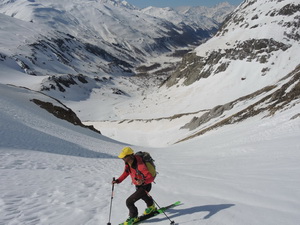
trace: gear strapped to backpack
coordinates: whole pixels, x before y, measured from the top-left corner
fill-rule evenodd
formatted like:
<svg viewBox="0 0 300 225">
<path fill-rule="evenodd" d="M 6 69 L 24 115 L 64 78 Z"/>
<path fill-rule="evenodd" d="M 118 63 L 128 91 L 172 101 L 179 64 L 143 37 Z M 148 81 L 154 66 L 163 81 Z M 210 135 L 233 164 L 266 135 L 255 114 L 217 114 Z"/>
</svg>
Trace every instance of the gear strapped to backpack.
<svg viewBox="0 0 300 225">
<path fill-rule="evenodd" d="M 155 178 L 157 174 L 156 169 L 156 167 L 154 163 L 154 160 L 148 152 L 144 152 L 141 151 L 137 152 L 136 151 L 135 155 L 140 156 L 145 164 L 147 166 L 148 170 L 154 178 Z"/>
</svg>

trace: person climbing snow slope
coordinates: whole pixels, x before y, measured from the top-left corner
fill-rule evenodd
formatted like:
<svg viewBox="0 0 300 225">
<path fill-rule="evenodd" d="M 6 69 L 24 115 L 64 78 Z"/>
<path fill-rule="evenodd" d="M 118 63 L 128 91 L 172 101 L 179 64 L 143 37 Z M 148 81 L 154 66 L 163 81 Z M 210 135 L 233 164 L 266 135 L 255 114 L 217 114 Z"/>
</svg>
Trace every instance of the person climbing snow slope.
<svg viewBox="0 0 300 225">
<path fill-rule="evenodd" d="M 125 166 L 123 174 L 117 179 L 112 181 L 113 184 L 119 184 L 130 175 L 132 180 L 132 182 L 135 186 L 135 192 L 127 198 L 126 203 L 127 208 L 128 206 L 129 212 L 129 218 L 122 224 L 126 225 L 130 225 L 138 221 L 138 209 L 135 205 L 135 201 L 136 202 L 141 199 L 146 203 L 147 207 L 144 212 L 144 215 L 147 215 L 157 210 L 155 206 L 154 202 L 152 198 L 148 193 L 149 193 L 152 187 L 152 183 L 155 177 L 151 173 L 148 169 L 141 156 L 135 155 L 133 149 L 129 147 L 124 147 L 118 157 L 124 160 Z"/>
</svg>

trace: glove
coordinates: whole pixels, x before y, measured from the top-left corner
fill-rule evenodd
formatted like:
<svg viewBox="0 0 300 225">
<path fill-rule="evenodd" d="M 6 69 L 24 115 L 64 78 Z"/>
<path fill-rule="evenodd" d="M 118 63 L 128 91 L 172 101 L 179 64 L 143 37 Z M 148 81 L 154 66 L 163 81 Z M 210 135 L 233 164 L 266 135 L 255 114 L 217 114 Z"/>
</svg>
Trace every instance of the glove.
<svg viewBox="0 0 300 225">
<path fill-rule="evenodd" d="M 113 179 L 112 184 L 119 184 L 120 183 L 118 179 Z"/>
<path fill-rule="evenodd" d="M 140 186 L 144 184 L 144 180 L 142 179 L 136 179 L 136 183 L 139 187 Z"/>
</svg>

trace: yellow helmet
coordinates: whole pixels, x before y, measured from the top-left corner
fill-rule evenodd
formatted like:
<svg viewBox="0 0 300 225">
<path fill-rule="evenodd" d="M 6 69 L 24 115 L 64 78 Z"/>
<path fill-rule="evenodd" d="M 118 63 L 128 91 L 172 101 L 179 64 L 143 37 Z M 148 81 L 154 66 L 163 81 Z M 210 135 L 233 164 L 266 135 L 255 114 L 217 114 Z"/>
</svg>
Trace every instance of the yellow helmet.
<svg viewBox="0 0 300 225">
<path fill-rule="evenodd" d="M 134 154 L 134 150 L 133 152 L 132 148 L 128 147 L 124 147 L 122 150 L 122 152 L 120 153 L 118 157 L 122 159 L 127 156 L 130 155 Z"/>
</svg>

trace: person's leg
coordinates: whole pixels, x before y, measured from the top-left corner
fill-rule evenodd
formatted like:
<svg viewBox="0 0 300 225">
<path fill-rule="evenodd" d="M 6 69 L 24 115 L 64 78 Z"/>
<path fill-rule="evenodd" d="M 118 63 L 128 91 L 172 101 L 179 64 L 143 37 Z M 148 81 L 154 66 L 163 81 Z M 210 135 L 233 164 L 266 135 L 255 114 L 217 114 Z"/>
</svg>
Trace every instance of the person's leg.
<svg viewBox="0 0 300 225">
<path fill-rule="evenodd" d="M 148 195 L 145 191 L 150 192 L 150 191 L 152 187 L 151 183 L 146 185 L 145 185 L 142 187 L 139 188 L 144 189 L 145 194 L 145 195 L 142 196 L 143 201 L 146 203 L 147 207 L 149 207 L 153 205 L 154 203 L 154 202 L 151 196 Z"/>
<path fill-rule="evenodd" d="M 132 217 L 137 217 L 138 215 L 138 210 L 136 206 L 133 204 L 137 201 L 141 199 L 144 199 L 147 195 L 144 189 L 140 187 L 137 187 L 137 189 L 132 195 L 127 198 L 126 203 L 127 208 L 128 206 L 129 212 L 129 216 Z"/>
</svg>

